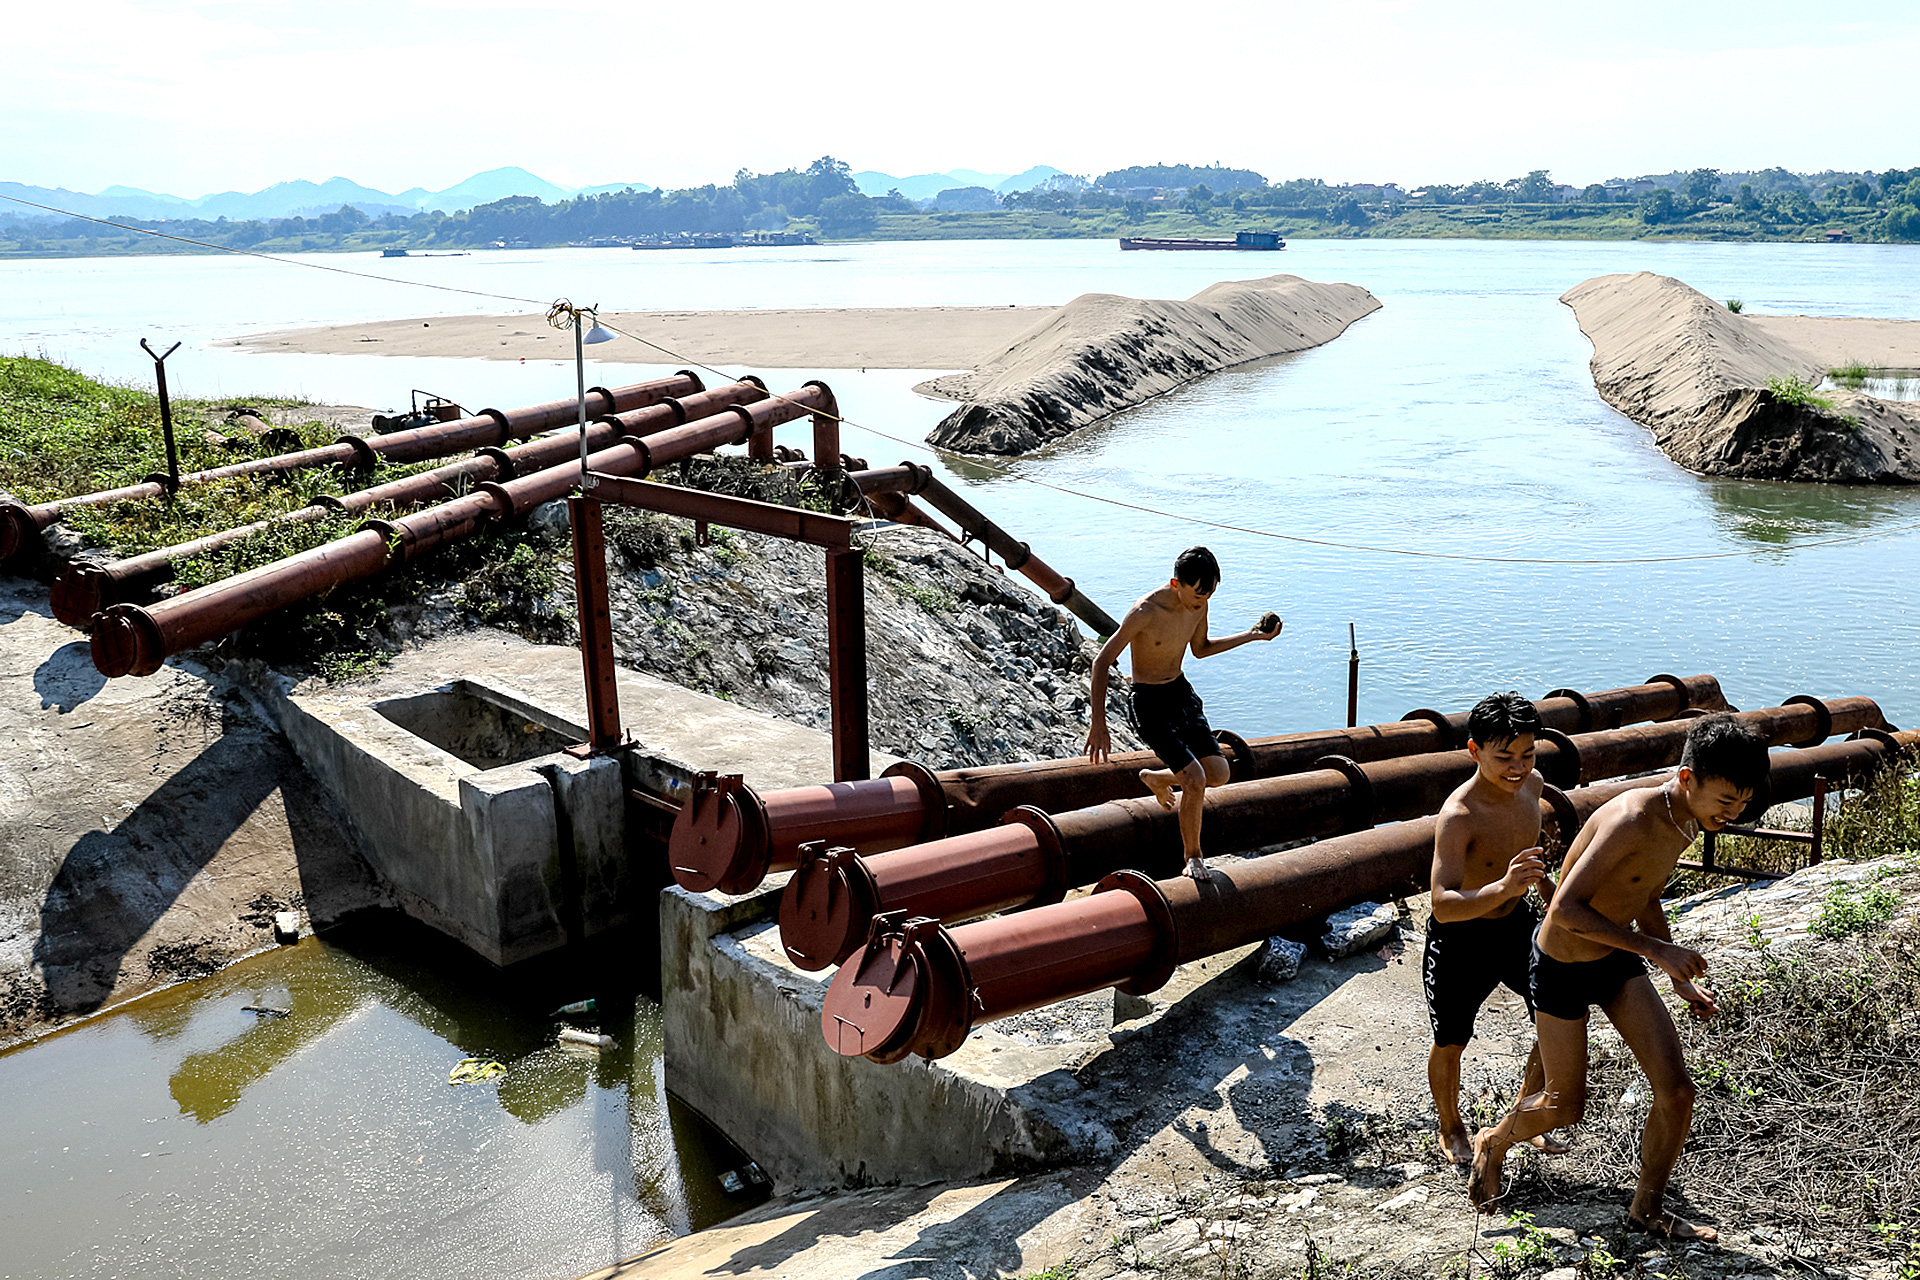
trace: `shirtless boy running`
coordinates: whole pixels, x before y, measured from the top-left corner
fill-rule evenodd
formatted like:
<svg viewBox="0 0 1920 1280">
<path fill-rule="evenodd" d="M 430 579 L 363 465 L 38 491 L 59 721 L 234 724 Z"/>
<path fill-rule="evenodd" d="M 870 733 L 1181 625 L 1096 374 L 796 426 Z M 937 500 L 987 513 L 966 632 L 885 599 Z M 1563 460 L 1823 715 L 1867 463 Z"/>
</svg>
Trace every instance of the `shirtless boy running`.
<svg viewBox="0 0 1920 1280">
<path fill-rule="evenodd" d="M 1499 1124 L 1476 1135 L 1469 1195 L 1482 1208 L 1498 1200 L 1503 1159 L 1512 1143 L 1582 1119 L 1586 1097 L 1587 1023 L 1591 1007 L 1599 1005 L 1633 1053 L 1650 1083 L 1654 1101 L 1641 1138 L 1641 1170 L 1628 1215 L 1630 1224 L 1659 1236 L 1712 1241 L 1718 1232 L 1666 1213 L 1661 1204 L 1689 1129 L 1695 1092 L 1674 1023 L 1647 974 L 1645 959 L 1660 967 L 1697 1018 L 1716 1012 L 1715 994 L 1699 982 L 1708 967 L 1701 954 L 1673 944 L 1659 896 L 1677 860 L 1700 830 L 1718 831 L 1740 814 L 1769 775 L 1766 742 L 1755 730 L 1726 714 L 1704 717 L 1689 730 L 1678 772 L 1660 787 L 1630 790 L 1605 804 L 1591 816 L 1570 848 L 1561 884 L 1535 937 L 1530 977 L 1545 1084 L 1539 1093 L 1523 1098 Z"/>
<path fill-rule="evenodd" d="M 1469 713 L 1467 750 L 1477 772 L 1452 793 L 1438 815 L 1431 878 L 1431 911 L 1423 957 L 1423 981 L 1434 1037 L 1427 1068 L 1444 1152 L 1454 1164 L 1467 1164 L 1473 1149 L 1458 1106 L 1462 1054 L 1473 1034 L 1476 1014 L 1495 986 L 1504 984 L 1532 1007 L 1528 976 L 1532 934 L 1540 919 L 1528 891 L 1537 885 L 1542 902 L 1551 901 L 1553 890 L 1539 845 L 1542 778 L 1533 768 L 1540 716 L 1532 703 L 1513 691 L 1484 697 Z M 1544 1081 L 1537 1044 L 1529 1056 L 1521 1095 L 1537 1094 Z M 1542 1134 L 1532 1138 L 1535 1146 L 1557 1154 L 1567 1148 Z"/>
<path fill-rule="evenodd" d="M 1091 722 L 1086 747 L 1089 760 L 1098 764 L 1109 758 L 1111 743 L 1105 717 L 1109 669 L 1130 645 L 1132 652 L 1132 706 L 1137 730 L 1166 767 L 1142 770 L 1139 776 L 1165 809 L 1176 809 L 1172 791 L 1179 789 L 1179 823 L 1186 860 L 1184 875 L 1201 880 L 1210 875 L 1201 854 L 1199 837 L 1205 788 L 1226 784 L 1230 775 L 1197 696 L 1181 671 L 1184 653 L 1190 650 L 1196 660 L 1223 653 L 1253 641 L 1271 640 L 1281 632 L 1281 619 L 1268 613 L 1258 628 L 1216 640 L 1208 635 L 1208 602 L 1221 577 L 1217 560 L 1206 547 L 1193 547 L 1178 555 L 1169 584 L 1144 596 L 1129 612 L 1095 658 L 1091 688 Z"/>
</svg>

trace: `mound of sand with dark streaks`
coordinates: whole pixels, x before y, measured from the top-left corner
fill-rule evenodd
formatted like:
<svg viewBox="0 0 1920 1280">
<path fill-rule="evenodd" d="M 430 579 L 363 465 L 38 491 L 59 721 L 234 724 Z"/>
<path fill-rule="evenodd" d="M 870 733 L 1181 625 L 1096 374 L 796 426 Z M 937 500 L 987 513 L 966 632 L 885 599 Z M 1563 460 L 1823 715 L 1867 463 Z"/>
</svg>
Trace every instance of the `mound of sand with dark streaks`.
<svg viewBox="0 0 1920 1280">
<path fill-rule="evenodd" d="M 1186 301 L 1146 300 L 1103 294 L 1084 294 L 1042 321 L 974 372 L 936 379 L 921 389 L 964 402 L 927 437 L 931 443 L 963 453 L 1021 454 L 1213 371 L 1323 344 L 1381 305 L 1367 290 L 1351 284 L 1314 282 L 1281 274 L 1261 280 L 1217 283 Z"/>
<path fill-rule="evenodd" d="M 1672 278 L 1644 272 L 1591 278 L 1562 296 L 1595 348 L 1590 367 L 1603 400 L 1652 431 L 1659 446 L 1679 464 L 1698 473 L 1740 478 L 1851 483 L 1920 483 L 1920 407 L 1839 389 L 1818 392 L 1827 405 L 1785 402 L 1768 389 L 1769 379 L 1793 377 L 1817 384 L 1832 363 L 1832 322 L 1810 317 L 1746 317 Z"/>
</svg>

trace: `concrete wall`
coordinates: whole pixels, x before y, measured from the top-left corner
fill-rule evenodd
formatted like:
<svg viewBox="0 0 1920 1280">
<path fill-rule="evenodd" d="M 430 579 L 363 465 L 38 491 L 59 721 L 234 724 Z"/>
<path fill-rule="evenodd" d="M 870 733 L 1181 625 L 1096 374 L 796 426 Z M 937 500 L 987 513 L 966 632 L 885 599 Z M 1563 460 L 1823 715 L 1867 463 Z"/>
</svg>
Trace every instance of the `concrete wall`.
<svg viewBox="0 0 1920 1280">
<path fill-rule="evenodd" d="M 739 898 L 669 889 L 661 894 L 663 1010 L 667 1086 L 749 1151 L 783 1191 L 799 1187 L 913 1182 L 1014 1172 L 1058 1162 L 1071 1145 L 1023 1096 L 1052 1063 L 1043 1055 L 1013 1053 L 997 1070 L 985 1071 L 976 1045 L 956 1055 L 965 1071 L 915 1057 L 886 1067 L 831 1051 L 819 1028 L 825 976 L 798 971 L 780 961 L 775 924 L 779 885 Z"/>
</svg>

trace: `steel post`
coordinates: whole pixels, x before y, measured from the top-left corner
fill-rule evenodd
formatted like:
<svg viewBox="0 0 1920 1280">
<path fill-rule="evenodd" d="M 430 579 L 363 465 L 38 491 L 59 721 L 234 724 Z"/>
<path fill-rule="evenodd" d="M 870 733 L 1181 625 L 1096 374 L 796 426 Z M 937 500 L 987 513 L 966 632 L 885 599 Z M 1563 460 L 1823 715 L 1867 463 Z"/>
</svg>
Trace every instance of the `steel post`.
<svg viewBox="0 0 1920 1280">
<path fill-rule="evenodd" d="M 836 781 L 870 780 L 868 693 L 865 614 L 861 548 L 828 551 L 826 557 L 828 632 L 828 654 L 834 776 Z"/>
<path fill-rule="evenodd" d="M 568 498 L 569 515 L 573 538 L 576 594 L 589 726 L 589 745 L 596 753 L 616 747 L 622 739 L 608 591 L 602 503 L 584 494 Z"/>
</svg>

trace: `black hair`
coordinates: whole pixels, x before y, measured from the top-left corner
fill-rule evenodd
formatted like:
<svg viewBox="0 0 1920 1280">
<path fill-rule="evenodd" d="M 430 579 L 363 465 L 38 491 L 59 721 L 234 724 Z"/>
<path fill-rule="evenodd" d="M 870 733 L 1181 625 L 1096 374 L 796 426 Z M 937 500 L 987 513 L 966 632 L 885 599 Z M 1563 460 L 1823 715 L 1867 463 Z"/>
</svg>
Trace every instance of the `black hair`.
<svg viewBox="0 0 1920 1280">
<path fill-rule="evenodd" d="M 1196 588 L 1204 594 L 1210 594 L 1217 586 L 1221 577 L 1220 567 L 1213 553 L 1206 546 L 1195 546 L 1183 551 L 1174 561 L 1174 575 L 1177 581 Z"/>
<path fill-rule="evenodd" d="M 1483 747 L 1498 745 L 1523 735 L 1538 734 L 1542 722 L 1534 704 L 1514 691 L 1490 694 L 1474 705 L 1468 716 L 1468 735 L 1470 740 Z"/>
<path fill-rule="evenodd" d="M 1729 783 L 1734 789 L 1758 793 L 1768 780 L 1770 771 L 1767 740 L 1756 729 L 1727 712 L 1700 717 L 1690 728 L 1685 739 L 1680 765 L 1700 780 L 1716 779 Z"/>
</svg>

